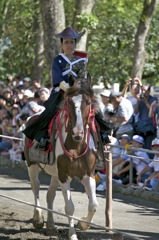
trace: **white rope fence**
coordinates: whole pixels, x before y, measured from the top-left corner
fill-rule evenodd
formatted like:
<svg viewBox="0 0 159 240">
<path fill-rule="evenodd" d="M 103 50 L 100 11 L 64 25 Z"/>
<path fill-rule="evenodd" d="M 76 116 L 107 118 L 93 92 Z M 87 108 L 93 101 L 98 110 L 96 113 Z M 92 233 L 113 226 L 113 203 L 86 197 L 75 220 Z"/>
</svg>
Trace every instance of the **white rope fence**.
<svg viewBox="0 0 159 240">
<path fill-rule="evenodd" d="M 11 139 L 16 140 L 23 141 L 24 139 L 11 136 L 4 135 L 0 135 L 0 137 Z"/>
<path fill-rule="evenodd" d="M 111 228 L 99 225 L 92 223 L 89 222 L 79 218 L 70 216 L 53 210 L 42 207 L 36 206 L 33 204 L 14 198 L 4 195 L 0 194 L 1 197 L 24 204 L 28 205 L 32 207 L 37 207 L 43 210 L 51 212 L 55 214 L 61 215 L 61 216 L 69 218 L 73 218 L 73 219 L 78 221 L 82 221 L 95 227 L 98 228 L 113 232 L 114 233 L 129 237 L 132 239 L 137 240 L 143 240 L 143 239 L 135 237 L 134 236 L 118 230 Z M 159 161 L 158 159 L 147 159 L 133 155 L 133 151 L 141 151 L 149 153 L 158 154 L 159 154 L 159 151 L 155 151 L 147 149 L 131 147 L 133 146 L 130 145 L 128 148 L 129 151 L 132 151 L 131 154 L 126 154 L 126 155 L 130 157 L 130 160 L 133 158 L 137 158 L 141 160 Z M 21 141 L 25 141 L 24 140 L 23 138 L 18 138 L 11 136 L 4 135 L 0 135 L 0 137 L 17 140 Z M 107 144 L 108 146 L 123 149 L 125 149 L 124 146 L 109 144 Z M 106 150 L 103 152 L 108 153 L 112 153 L 111 150 Z M 132 174 L 130 174 L 130 182 L 132 182 Z M 125 154 L 120 154 L 120 156 L 124 156 Z M 131 173 L 131 169 L 130 167 L 130 171 Z M 106 160 L 109 161 L 109 159 Z M 132 161 L 129 162 L 131 163 Z"/>
<path fill-rule="evenodd" d="M 159 154 L 159 151 L 157 151 L 141 148 L 137 148 L 133 147 L 130 145 L 128 149 L 128 151 L 132 151 L 132 153 L 136 151 L 144 152 L 149 153 L 155 154 Z M 125 156 L 125 155 L 130 157 L 137 158 L 141 160 L 145 160 L 156 161 L 158 162 L 159 160 L 157 159 L 152 159 L 148 158 L 148 159 L 136 156 L 137 155 L 127 154 L 120 154 L 122 157 L 122 155 Z M 112 147 L 116 148 L 125 149 L 125 148 L 124 146 L 109 144 L 106 145 Z M 105 150 L 105 152 L 111 152 L 111 150 Z"/>
<path fill-rule="evenodd" d="M 100 225 L 92 223 L 80 218 L 73 216 L 67 215 L 63 213 L 58 212 L 54 210 L 39 206 L 37 206 L 35 205 L 21 200 L 11 197 L 1 194 L 0 195 L 2 197 L 16 202 L 27 205 L 31 207 L 39 207 L 37 208 L 41 209 L 45 211 L 48 211 L 61 216 L 74 219 L 74 220 L 84 222 L 91 225 L 92 226 L 96 228 L 97 228 L 109 231 L 110 233 L 110 231 L 114 233 L 120 234 L 120 235 L 129 237 L 134 240 L 144 240 L 144 239 L 136 237 L 134 237 L 134 236 L 121 231 L 115 229 L 111 229 L 107 227 Z"/>
</svg>

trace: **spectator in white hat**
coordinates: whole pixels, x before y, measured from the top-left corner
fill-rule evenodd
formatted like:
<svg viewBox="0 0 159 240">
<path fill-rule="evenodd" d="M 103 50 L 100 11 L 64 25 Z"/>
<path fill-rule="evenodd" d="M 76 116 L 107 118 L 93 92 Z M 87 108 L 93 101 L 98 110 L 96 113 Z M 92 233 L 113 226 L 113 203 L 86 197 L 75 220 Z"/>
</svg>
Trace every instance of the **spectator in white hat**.
<svg viewBox="0 0 159 240">
<path fill-rule="evenodd" d="M 50 95 L 50 90 L 48 88 L 44 87 L 42 88 L 40 88 L 39 93 L 41 103 L 40 101 L 41 106 L 43 104 L 44 104 L 45 101 L 48 100 L 48 99 Z"/>
<path fill-rule="evenodd" d="M 113 109 L 113 106 L 110 102 L 109 104 L 109 100 L 110 90 L 106 89 L 104 89 L 100 94 L 103 105 L 104 105 L 103 114 L 104 115 L 106 110 L 108 109 L 106 108 L 112 107 Z"/>
<path fill-rule="evenodd" d="M 137 149 L 131 152 L 131 155 L 135 156 L 133 158 L 132 156 L 133 178 L 132 180 L 135 185 L 137 182 L 137 177 L 142 170 L 150 163 L 149 157 L 147 153 L 143 151 L 140 151 L 140 148 L 142 148 L 144 143 L 144 138 L 138 135 L 134 135 L 132 139 L 132 147 L 136 148 Z M 128 160 L 123 166 L 123 168 L 122 169 L 118 171 L 117 176 L 121 179 L 123 184 L 129 184 L 130 177 L 129 176 L 130 167 L 130 163 Z M 152 172 L 149 172 L 146 174 L 150 174 Z"/>
<path fill-rule="evenodd" d="M 111 92 L 110 97 L 109 95 L 109 100 L 112 104 L 113 105 L 115 114 L 112 116 L 111 120 L 114 124 L 114 133 L 117 139 L 119 139 L 123 134 L 127 134 L 130 135 L 130 138 L 133 134 L 133 112 L 134 112 L 133 107 L 130 101 L 126 98 L 122 96 L 120 92 Z"/>
<path fill-rule="evenodd" d="M 24 93 L 23 100 L 24 104 L 20 112 L 21 113 L 17 115 L 17 119 L 23 114 L 29 114 L 30 117 L 32 114 L 32 113 L 28 105 L 30 101 L 33 101 L 34 99 L 34 93 L 30 90 L 28 89 L 24 91 Z"/>
<path fill-rule="evenodd" d="M 139 182 L 143 183 L 143 187 L 150 187 L 154 189 L 152 190 L 158 191 L 159 194 L 159 189 L 157 189 L 158 185 L 159 187 L 159 139 L 155 138 L 152 142 L 151 146 L 152 150 L 157 151 L 158 151 L 158 153 L 155 154 L 154 158 L 139 174 L 137 178 L 137 182 L 139 183 Z M 154 171 L 150 174 L 146 175 L 146 173 L 150 171 L 152 168 L 153 170 Z"/>
<path fill-rule="evenodd" d="M 36 102 L 35 101 L 31 101 L 28 103 L 28 107 L 30 110 L 30 116 L 37 114 L 39 114 L 45 110 L 45 107 L 40 105 Z"/>
<path fill-rule="evenodd" d="M 30 89 L 32 86 L 31 85 L 32 81 L 30 77 L 24 77 L 23 81 L 24 85 L 25 90 L 26 89 Z"/>
<path fill-rule="evenodd" d="M 111 160 L 113 160 L 112 164 L 113 170 L 112 169 L 113 173 L 113 178 L 115 178 L 116 174 L 122 167 L 125 163 L 125 162 L 130 160 L 130 158 L 129 158 L 127 150 L 125 149 L 127 144 L 130 144 L 130 140 L 131 140 L 129 136 L 130 135 L 124 134 L 123 134 L 120 139 L 120 143 L 121 147 L 125 147 L 120 150 L 120 155 L 114 159 Z"/>
<path fill-rule="evenodd" d="M 24 91 L 24 97 L 29 98 L 34 98 L 34 94 L 31 90 L 27 89 Z"/>
</svg>

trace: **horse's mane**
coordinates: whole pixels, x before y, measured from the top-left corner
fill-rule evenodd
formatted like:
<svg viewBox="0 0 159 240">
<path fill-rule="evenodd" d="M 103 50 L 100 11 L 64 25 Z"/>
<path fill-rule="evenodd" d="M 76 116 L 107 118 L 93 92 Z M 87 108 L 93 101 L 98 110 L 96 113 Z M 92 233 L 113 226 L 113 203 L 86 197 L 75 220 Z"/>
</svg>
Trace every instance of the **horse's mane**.
<svg viewBox="0 0 159 240">
<path fill-rule="evenodd" d="M 67 96 L 76 95 L 81 93 L 82 94 L 86 94 L 86 95 L 91 97 L 92 98 L 94 97 L 94 93 L 92 89 L 89 87 L 84 86 L 86 87 L 82 86 L 82 87 L 75 86 L 71 86 L 73 87 L 68 88 L 66 92 L 65 93 L 66 98 Z"/>
<path fill-rule="evenodd" d="M 69 88 L 68 88 L 66 92 L 65 93 L 65 97 L 66 97 L 79 94 L 81 93 L 82 94 L 86 94 L 86 95 L 91 97 L 92 99 L 94 96 L 94 92 L 90 87 L 86 86 L 80 86 L 82 87 L 77 86 L 73 86 Z"/>
</svg>

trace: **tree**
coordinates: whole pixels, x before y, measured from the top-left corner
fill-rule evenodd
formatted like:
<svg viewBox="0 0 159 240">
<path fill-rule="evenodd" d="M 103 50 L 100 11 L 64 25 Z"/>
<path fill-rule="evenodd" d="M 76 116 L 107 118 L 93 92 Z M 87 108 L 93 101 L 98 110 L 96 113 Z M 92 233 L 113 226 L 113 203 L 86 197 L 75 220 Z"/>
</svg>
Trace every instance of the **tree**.
<svg viewBox="0 0 159 240">
<path fill-rule="evenodd" d="M 50 74 L 52 58 L 60 52 L 60 40 L 54 35 L 68 26 L 72 26 L 76 31 L 81 32 L 86 28 L 86 34 L 82 37 L 77 46 L 78 49 L 87 50 L 89 54 L 88 70 L 91 74 L 93 83 L 103 82 L 106 87 L 110 87 L 114 82 L 119 82 L 122 89 L 125 81 L 131 75 L 132 69 L 134 43 L 137 29 L 139 25 L 139 20 L 143 10 L 143 4 L 147 2 L 144 0 L 136 0 L 132 1 L 122 0 L 104 0 L 100 1 L 90 0 L 39 0 L 11 0 L 0 0 L 1 13 L 0 22 L 0 71 L 1 79 L 5 79 L 8 74 L 17 74 L 22 76 L 29 76 L 32 78 L 43 79 L 45 85 L 51 79 Z M 158 46 L 159 18 L 159 9 L 156 4 L 156 11 L 154 11 L 144 44 L 145 44 L 146 60 L 143 64 L 143 77 L 147 82 L 150 77 L 152 83 L 156 85 L 159 83 L 159 50 Z M 153 1 L 147 0 L 151 5 Z"/>
<path fill-rule="evenodd" d="M 35 54 L 34 63 L 34 68 L 33 79 L 35 80 L 39 80 L 42 84 L 44 81 L 44 70 L 43 72 L 44 66 L 44 61 L 45 63 L 44 54 L 44 33 L 42 25 L 42 19 L 40 14 L 39 13 L 39 2 L 38 0 L 34 0 L 34 8 L 35 8 L 33 16 L 33 31 L 35 32 L 34 39 L 34 40 L 36 44 L 34 50 Z"/>
<path fill-rule="evenodd" d="M 139 24 L 135 38 L 134 51 L 134 57 L 131 75 L 132 78 L 137 77 L 142 78 L 143 71 L 145 63 L 147 56 L 145 49 L 145 40 L 147 36 L 150 26 L 151 21 L 155 10 L 156 10 L 158 2 L 158 0 L 144 0 L 143 10 L 141 16 L 139 23 Z"/>
<path fill-rule="evenodd" d="M 50 80 L 51 78 L 51 68 L 52 58 L 54 57 L 58 54 L 60 47 L 59 43 L 59 39 L 57 39 L 55 34 L 64 29 L 65 25 L 65 21 L 64 6 L 63 0 L 50 0 L 44 1 L 46 0 L 40 0 L 40 7 L 41 11 L 43 28 L 44 34 L 45 57 L 46 59 L 46 68 L 48 72 L 49 74 L 50 72 Z"/>
<path fill-rule="evenodd" d="M 81 31 L 81 27 L 86 30 L 84 35 L 79 41 L 77 44 L 77 48 L 80 50 L 86 51 L 87 41 L 88 33 L 89 27 L 90 29 L 91 19 L 91 13 L 93 8 L 95 4 L 95 0 L 75 0 L 75 10 L 73 16 L 72 27 L 78 31 L 79 32 Z"/>
</svg>

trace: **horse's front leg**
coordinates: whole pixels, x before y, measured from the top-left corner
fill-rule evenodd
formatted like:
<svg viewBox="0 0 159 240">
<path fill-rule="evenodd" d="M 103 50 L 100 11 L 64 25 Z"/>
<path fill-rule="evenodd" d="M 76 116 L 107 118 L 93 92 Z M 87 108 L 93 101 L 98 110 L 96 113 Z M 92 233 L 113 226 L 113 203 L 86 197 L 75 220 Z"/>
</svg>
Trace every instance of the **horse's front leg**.
<svg viewBox="0 0 159 240">
<path fill-rule="evenodd" d="M 88 208 L 88 212 L 87 216 L 82 218 L 82 219 L 86 221 L 91 222 L 95 213 L 97 209 L 98 205 L 96 194 L 96 186 L 95 179 L 92 177 L 87 176 L 89 175 L 85 175 L 82 179 L 81 181 L 85 188 L 89 201 Z M 79 220 L 78 225 L 79 229 L 83 230 L 87 230 L 90 226 L 90 224 L 80 221 Z"/>
<path fill-rule="evenodd" d="M 34 227 L 38 229 L 42 229 L 44 225 L 44 219 L 42 211 L 43 210 L 39 208 L 40 206 L 39 194 L 40 184 L 38 176 L 39 174 L 40 169 L 38 165 L 36 164 L 34 164 L 29 167 L 28 168 L 28 172 L 31 184 L 31 186 L 34 196 L 35 203 L 33 219 L 33 223 Z"/>
<path fill-rule="evenodd" d="M 59 185 L 58 177 L 56 176 L 52 176 L 51 179 L 50 185 L 47 192 L 47 205 L 48 209 L 54 210 L 53 209 L 53 203 L 56 195 L 56 191 Z M 47 231 L 46 233 L 48 236 L 52 236 L 55 230 L 55 228 L 53 216 L 53 212 L 49 211 L 47 213 L 47 221 L 46 225 Z"/>
<path fill-rule="evenodd" d="M 65 213 L 70 216 L 73 216 L 75 210 L 74 205 L 72 201 L 71 195 L 70 186 L 71 179 L 68 180 L 64 183 L 59 182 L 61 183 L 60 184 L 64 198 L 65 202 Z M 69 225 L 69 240 L 78 240 L 74 226 L 74 219 L 73 219 L 70 217 L 68 217 Z"/>
</svg>

